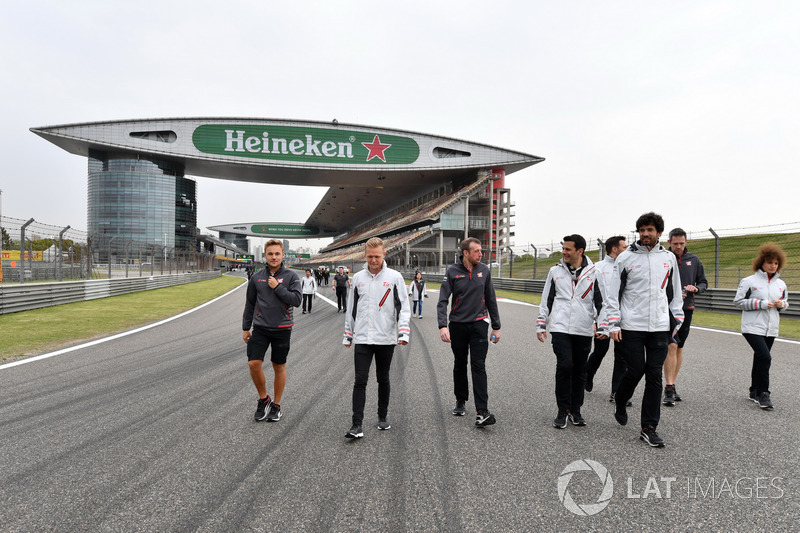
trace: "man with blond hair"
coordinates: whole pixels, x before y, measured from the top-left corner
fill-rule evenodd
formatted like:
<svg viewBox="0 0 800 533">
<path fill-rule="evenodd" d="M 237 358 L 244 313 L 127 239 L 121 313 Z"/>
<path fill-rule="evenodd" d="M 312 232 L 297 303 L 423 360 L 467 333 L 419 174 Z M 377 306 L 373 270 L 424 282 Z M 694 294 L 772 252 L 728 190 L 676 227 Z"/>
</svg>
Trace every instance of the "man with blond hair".
<svg viewBox="0 0 800 533">
<path fill-rule="evenodd" d="M 242 327 L 244 341 L 247 345 L 247 353 L 251 378 L 259 395 L 259 399 L 254 417 L 257 422 L 266 419 L 270 422 L 278 422 L 282 416 L 281 403 L 286 380 L 285 366 L 290 346 L 291 329 L 293 325 L 293 308 L 301 305 L 302 296 L 300 279 L 296 272 L 285 268 L 283 261 L 284 256 L 283 243 L 279 240 L 272 239 L 265 244 L 266 268 L 255 273 L 248 282 Z M 274 398 L 270 397 L 266 389 L 266 377 L 263 370 L 263 363 L 266 352 L 271 345 L 271 360 L 274 373 Z"/>
<path fill-rule="evenodd" d="M 348 348 L 355 344 L 353 353 L 355 372 L 352 400 L 352 426 L 344 437 L 357 440 L 363 437 L 363 421 L 366 398 L 366 387 L 373 358 L 376 364 L 376 376 L 378 384 L 378 430 L 387 430 L 392 428 L 387 418 L 390 393 L 390 368 L 395 346 L 408 344 L 410 333 L 410 308 L 404 279 L 400 273 L 388 267 L 385 261 L 386 252 L 383 241 L 377 237 L 372 237 L 365 245 L 366 261 L 364 269 L 354 275 L 346 309 L 343 344 Z"/>
</svg>

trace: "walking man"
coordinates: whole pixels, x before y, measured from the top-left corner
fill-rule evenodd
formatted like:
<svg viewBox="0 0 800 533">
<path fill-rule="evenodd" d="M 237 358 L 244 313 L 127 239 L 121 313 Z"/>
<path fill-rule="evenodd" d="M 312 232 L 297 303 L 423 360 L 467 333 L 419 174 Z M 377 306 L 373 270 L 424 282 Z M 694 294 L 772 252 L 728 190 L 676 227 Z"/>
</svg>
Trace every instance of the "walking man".
<svg viewBox="0 0 800 533">
<path fill-rule="evenodd" d="M 596 329 L 596 319 L 602 307 L 602 296 L 596 280 L 596 270 L 594 264 L 584 255 L 587 241 L 580 235 L 574 234 L 563 237 L 562 260 L 551 268 L 546 279 L 537 322 L 537 339 L 543 343 L 547 337 L 547 327 L 549 322 L 553 350 L 556 357 L 555 392 L 558 411 L 552 425 L 560 430 L 566 427 L 568 418 L 574 426 L 585 426 L 586 422 L 581 413 L 584 397 L 584 382 L 586 374 L 586 363 Z M 597 333 L 607 339 L 604 331 Z"/>
<path fill-rule="evenodd" d="M 242 325 L 244 341 L 247 345 L 248 364 L 251 377 L 259 396 L 255 417 L 256 421 L 266 420 L 277 423 L 281 417 L 281 402 L 286 380 L 285 366 L 290 346 L 291 329 L 293 325 L 293 308 L 301 305 L 301 285 L 298 274 L 283 265 L 283 243 L 279 240 L 271 239 L 265 245 L 266 268 L 255 273 L 248 284 Z M 274 373 L 274 400 L 266 393 L 266 378 L 262 367 L 266 351 L 271 346 L 271 360 Z"/>
<path fill-rule="evenodd" d="M 376 376 L 378 384 L 378 430 L 387 430 L 391 428 L 387 418 L 390 393 L 390 367 L 396 344 L 408 345 L 410 333 L 410 311 L 405 282 L 400 273 L 387 267 L 384 259 L 386 254 L 383 241 L 375 236 L 366 242 L 366 268 L 353 276 L 353 289 L 349 294 L 343 343 L 348 348 L 354 343 L 354 357 L 355 377 L 352 400 L 353 409 L 352 426 L 344 437 L 354 439 L 363 438 L 363 421 L 367 382 L 373 357 L 376 364 Z"/>
<path fill-rule="evenodd" d="M 312 310 L 313 300 L 317 291 L 317 285 L 316 281 L 312 275 L 311 269 L 306 269 L 305 276 L 301 281 L 302 301 L 302 314 L 311 313 Z"/>
<path fill-rule="evenodd" d="M 492 327 L 491 342 L 496 344 L 501 338 L 501 325 L 496 298 L 489 267 L 481 262 L 482 252 L 480 240 L 466 237 L 460 244 L 461 260 L 448 267 L 441 287 L 437 310 L 437 316 L 441 341 L 450 343 L 454 356 L 454 391 L 457 403 L 451 414 L 457 416 L 466 415 L 465 405 L 469 395 L 469 384 L 467 374 L 468 355 L 471 371 L 473 392 L 477 414 L 475 425 L 481 428 L 496 423 L 495 416 L 488 410 L 488 387 L 485 363 L 488 350 L 488 324 L 486 319 L 490 318 Z M 447 305 L 452 294 L 453 302 L 450 311 L 448 328 Z"/>
<path fill-rule="evenodd" d="M 346 312 L 347 304 L 347 299 L 348 289 L 351 284 L 348 275 L 344 272 L 344 268 L 340 266 L 338 269 L 338 273 L 334 276 L 333 283 L 333 288 L 335 291 L 337 299 L 337 312 Z"/>
<path fill-rule="evenodd" d="M 617 256 L 628 248 L 625 236 L 613 236 L 605 241 L 606 258 L 595 264 L 596 277 L 605 304 L 607 297 L 607 289 Z M 593 390 L 593 379 L 610 346 L 611 340 L 608 336 L 595 336 L 594 341 L 594 349 L 587 359 L 585 389 L 588 393 Z M 620 346 L 618 342 L 614 342 L 614 361 L 611 386 L 610 402 L 614 402 L 614 398 L 625 369 L 625 365 Z"/>
<path fill-rule="evenodd" d="M 615 397 L 615 417 L 619 424 L 626 425 L 628 420 L 626 405 L 641 379 L 645 377 L 645 388 L 642 402 L 640 438 L 653 447 L 664 447 L 664 441 L 656 432 L 660 418 L 662 371 L 669 341 L 682 324 L 683 317 L 680 281 L 675 256 L 658 243 L 664 228 L 664 221 L 660 215 L 650 212 L 640 216 L 636 223 L 639 240 L 617 257 L 609 284 L 606 315 L 611 338 L 621 343 L 626 369 Z M 671 331 L 670 311 L 676 324 Z"/>
<path fill-rule="evenodd" d="M 707 290 L 708 285 L 703 266 L 699 258 L 686 249 L 687 239 L 686 232 L 680 228 L 675 228 L 669 232 L 669 249 L 676 257 L 681 280 L 683 304 L 684 320 L 676 336 L 670 339 L 667 357 L 664 364 L 665 387 L 664 391 L 663 404 L 667 406 L 674 406 L 676 401 L 682 400 L 675 387 L 678 374 L 682 364 L 683 348 L 689 334 L 695 303 L 694 296 Z"/>
</svg>

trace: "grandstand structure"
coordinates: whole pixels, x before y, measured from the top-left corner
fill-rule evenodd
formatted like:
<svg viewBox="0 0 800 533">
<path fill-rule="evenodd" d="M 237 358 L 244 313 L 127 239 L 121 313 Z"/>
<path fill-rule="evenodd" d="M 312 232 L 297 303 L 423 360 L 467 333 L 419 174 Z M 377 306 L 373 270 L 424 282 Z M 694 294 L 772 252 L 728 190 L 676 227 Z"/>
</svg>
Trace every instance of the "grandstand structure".
<svg viewBox="0 0 800 533">
<path fill-rule="evenodd" d="M 504 175 L 501 171 L 484 169 L 464 177 L 460 182 L 444 184 L 437 189 L 403 204 L 388 212 L 364 222 L 351 231 L 341 235 L 308 262 L 314 265 L 345 265 L 353 268 L 364 260 L 363 244 L 374 235 L 383 238 L 387 252 L 387 263 L 401 270 L 441 271 L 446 264 L 457 259 L 459 242 L 469 236 L 480 240 L 485 251 L 484 261 L 496 260 L 502 252 L 514 244 L 514 212 L 510 189 L 503 187 Z"/>
<path fill-rule="evenodd" d="M 88 231 L 99 232 L 116 239 L 109 247 L 131 240 L 184 249 L 204 249 L 211 243 L 197 239 L 196 219 L 199 206 L 196 183 L 188 175 L 257 183 L 327 187 L 325 194 L 305 221 L 261 221 L 218 225 L 207 227 L 242 249 L 247 236 L 288 239 L 333 237 L 333 242 L 306 263 L 330 266 L 361 263 L 364 242 L 377 235 L 386 241 L 388 263 L 395 267 L 440 270 L 456 256 L 459 242 L 466 237 L 477 237 L 483 244 L 485 262 L 496 261 L 514 242 L 514 214 L 510 191 L 504 184 L 507 175 L 543 161 L 541 157 L 479 143 L 417 132 L 345 123 L 253 118 L 186 118 L 178 119 L 146 119 L 72 124 L 31 128 L 32 132 L 73 154 L 89 158 Z"/>
</svg>

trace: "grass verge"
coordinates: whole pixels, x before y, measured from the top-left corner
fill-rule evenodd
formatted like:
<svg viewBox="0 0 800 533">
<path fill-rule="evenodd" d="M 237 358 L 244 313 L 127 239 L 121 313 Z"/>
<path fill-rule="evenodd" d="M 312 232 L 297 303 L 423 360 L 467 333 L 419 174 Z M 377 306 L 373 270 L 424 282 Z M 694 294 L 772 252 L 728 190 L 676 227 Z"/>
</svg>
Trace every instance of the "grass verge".
<svg viewBox="0 0 800 533">
<path fill-rule="evenodd" d="M 195 307 L 227 292 L 246 280 L 231 276 L 221 276 L 220 278 L 82 302 L 74 303 L 15 313 L 0 315 L 0 361 L 51 351 L 96 338 L 122 332 L 170 317 Z"/>
</svg>

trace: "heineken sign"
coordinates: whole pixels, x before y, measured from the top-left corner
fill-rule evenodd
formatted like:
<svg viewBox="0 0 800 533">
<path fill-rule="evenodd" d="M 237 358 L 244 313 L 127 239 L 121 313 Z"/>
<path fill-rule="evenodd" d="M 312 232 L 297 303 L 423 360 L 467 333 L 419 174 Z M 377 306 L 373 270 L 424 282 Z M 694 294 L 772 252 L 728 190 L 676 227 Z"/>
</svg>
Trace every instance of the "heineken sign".
<svg viewBox="0 0 800 533">
<path fill-rule="evenodd" d="M 320 232 L 319 227 L 300 224 L 259 224 L 251 226 L 250 230 L 253 235 L 263 235 L 275 237 L 307 237 L 317 236 Z"/>
<path fill-rule="evenodd" d="M 394 135 L 324 128 L 280 126 L 233 125 L 201 125 L 194 130 L 193 141 L 195 148 L 204 153 L 271 160 L 303 162 L 314 162 L 326 164 L 371 165 L 405 165 L 414 163 L 419 157 L 419 146 L 413 138 Z"/>
</svg>

